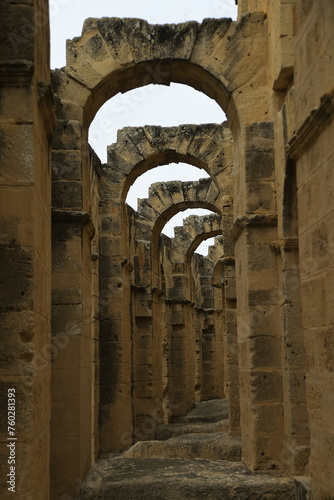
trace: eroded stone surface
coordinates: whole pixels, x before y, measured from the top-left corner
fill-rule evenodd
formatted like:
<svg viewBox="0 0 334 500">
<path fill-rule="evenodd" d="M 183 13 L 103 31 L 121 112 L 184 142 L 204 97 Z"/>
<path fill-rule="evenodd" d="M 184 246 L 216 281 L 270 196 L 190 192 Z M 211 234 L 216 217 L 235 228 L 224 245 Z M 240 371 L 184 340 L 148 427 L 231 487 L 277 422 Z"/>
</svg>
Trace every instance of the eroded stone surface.
<svg viewBox="0 0 334 500">
<path fill-rule="evenodd" d="M 224 433 L 216 432 L 212 434 L 204 433 L 189 434 L 171 438 L 165 441 L 146 441 L 137 443 L 122 455 L 126 458 L 184 458 L 195 459 L 200 458 L 214 460 L 222 460 L 239 461 L 241 458 L 241 443 L 240 438 L 231 437 Z"/>
<path fill-rule="evenodd" d="M 229 423 L 228 419 L 224 419 L 218 422 L 210 423 L 192 423 L 188 424 L 184 423 L 176 424 L 178 423 L 160 425 L 156 427 L 155 431 L 154 436 L 156 440 L 163 440 L 167 439 L 181 435 L 198 433 L 227 432 L 228 430 Z"/>
<path fill-rule="evenodd" d="M 216 422 L 224 418 L 228 418 L 228 401 L 223 399 L 217 400 L 212 400 L 201 402 L 196 404 L 195 408 L 188 412 L 186 416 L 177 418 L 173 421 L 177 422 L 187 423 L 202 422 Z"/>
<path fill-rule="evenodd" d="M 218 499 L 235 500 L 249 499 L 254 500 L 295 500 L 295 485 L 293 480 L 282 476 L 258 474 L 251 474 L 243 465 L 230 462 L 218 461 L 175 459 L 133 459 L 118 458 L 101 461 L 94 465 L 85 480 L 81 490 L 80 500 L 106 500 L 112 497 L 122 500 L 148 500 L 153 498 L 157 500 L 184 500 L 185 498 L 214 500 Z"/>
</svg>

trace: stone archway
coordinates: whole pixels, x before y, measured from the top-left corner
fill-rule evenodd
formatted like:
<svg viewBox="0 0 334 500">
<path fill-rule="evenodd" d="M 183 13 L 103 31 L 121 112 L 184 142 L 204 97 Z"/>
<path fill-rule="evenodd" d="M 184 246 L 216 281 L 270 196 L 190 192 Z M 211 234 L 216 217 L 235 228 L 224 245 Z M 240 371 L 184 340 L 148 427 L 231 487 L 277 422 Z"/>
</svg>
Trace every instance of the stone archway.
<svg viewBox="0 0 334 500">
<path fill-rule="evenodd" d="M 204 207 L 218 212 L 231 200 L 232 180 L 233 150 L 231 134 L 226 126 L 207 125 L 164 128 L 160 127 L 126 128 L 118 133 L 118 142 L 108 148 L 108 166 L 103 166 L 100 187 L 100 290 L 107 303 L 100 306 L 100 321 L 101 351 L 104 357 L 110 342 L 117 343 L 122 337 L 123 347 L 118 343 L 117 351 L 113 351 L 115 361 L 120 357 L 124 363 L 117 376 L 107 366 L 116 366 L 114 362 L 104 363 L 106 370 L 102 370 L 102 389 L 100 420 L 101 444 L 103 451 L 122 444 L 119 440 L 124 433 L 128 436 L 128 430 L 119 431 L 121 426 L 131 426 L 130 382 L 122 373 L 130 362 L 130 333 L 133 328 L 159 331 L 160 326 L 152 323 L 153 314 L 152 308 L 158 310 L 161 306 L 158 292 L 161 288 L 160 273 L 159 240 L 162 227 L 177 211 L 192 207 Z M 195 182 L 156 183 L 150 189 L 148 199 L 140 200 L 137 213 L 125 205 L 127 190 L 140 174 L 158 165 L 174 160 L 187 162 L 204 168 L 212 177 Z M 134 315 L 131 327 L 129 314 L 118 305 L 133 302 L 141 303 Z M 111 419 L 115 421 L 114 415 L 122 415 L 122 420 L 117 428 L 116 444 L 110 430 Z M 156 411 L 156 402 L 153 397 L 153 407 L 150 412 Z M 121 392 L 116 388 L 119 384 L 124 385 Z M 136 287 L 130 289 L 129 283 L 135 283 Z M 142 428 L 142 423 L 138 421 L 136 427 Z M 107 297 L 115 297 L 115 301 L 110 301 Z M 219 190 L 216 183 L 218 177 L 220 184 Z M 144 303 L 153 304 L 148 309 Z M 114 338 L 110 333 L 113 328 L 115 334 Z M 147 388 L 144 396 L 147 402 Z M 132 246 L 137 239 L 139 244 Z"/>
<path fill-rule="evenodd" d="M 101 339 L 101 353 L 106 367 L 115 366 L 117 374 L 109 370 L 101 372 L 101 410 L 100 417 L 101 447 L 106 451 L 117 447 L 124 448 L 124 433 L 128 437 L 128 430 L 119 435 L 120 424 L 117 423 L 118 405 L 133 409 L 135 421 L 135 429 L 140 429 L 137 434 L 143 434 L 142 430 L 157 412 L 157 401 L 162 401 L 161 368 L 161 309 L 160 250 L 159 240 L 162 227 L 177 211 L 192 207 L 212 209 L 219 212 L 215 204 L 218 197 L 217 188 L 210 179 L 203 179 L 197 182 L 180 182 L 156 183 L 150 191 L 150 198 L 141 200 L 137 213 L 130 209 L 129 226 L 129 233 L 133 235 L 127 259 L 131 267 L 128 275 L 129 266 L 125 265 L 118 275 L 115 266 L 105 267 L 100 274 L 101 283 L 109 283 L 109 295 L 114 297 L 123 293 L 122 299 L 108 304 L 100 310 L 101 331 L 109 330 L 109 339 Z M 123 373 L 129 370 L 130 357 L 129 342 L 133 345 L 134 366 L 132 391 L 135 398 L 131 404 L 130 386 Z M 108 237 L 101 238 L 101 247 L 106 258 L 113 252 L 113 238 Z M 187 397 L 179 407 L 179 412 L 184 412 L 194 400 L 188 390 Z M 110 336 L 115 325 L 120 325 L 121 331 L 114 342 Z M 120 303 L 131 304 L 132 318 L 120 307 Z M 117 345 L 117 352 L 112 349 L 110 360 L 105 357 L 111 344 Z M 139 359 L 137 354 L 143 351 L 145 343 L 145 356 Z M 190 378 L 187 385 L 195 386 Z M 115 395 L 115 400 L 109 399 L 111 393 Z M 147 430 L 143 433 L 147 437 L 151 435 Z M 124 426 L 124 412 L 121 417 Z M 132 426 L 132 418 L 128 424 Z"/>
<path fill-rule="evenodd" d="M 259 111 L 257 103 L 247 105 L 242 92 L 234 91 L 250 84 L 251 80 L 256 80 L 259 74 L 263 75 L 263 68 L 260 58 L 252 58 L 252 64 L 248 64 L 251 54 L 264 55 L 261 40 L 265 35 L 265 15 L 253 14 L 244 19 L 242 23 L 233 22 L 229 19 L 205 19 L 203 23 L 189 22 L 177 25 L 151 25 L 141 19 L 119 19 L 115 18 L 87 19 L 84 24 L 81 36 L 69 41 L 67 48 L 67 66 L 54 72 L 53 85 L 61 100 L 68 104 L 68 119 L 79 120 L 83 127 L 88 127 L 99 107 L 118 92 L 125 92 L 131 89 L 152 83 L 168 85 L 173 81 L 189 85 L 215 99 L 226 112 L 231 125 L 238 120 L 236 115 L 237 109 L 244 108 L 244 112 L 252 116 L 252 106 Z M 252 40 L 252 46 L 248 42 L 248 38 Z"/>
<path fill-rule="evenodd" d="M 102 104 L 118 92 L 122 92 L 151 83 L 168 84 L 173 81 L 190 85 L 215 99 L 226 112 L 229 124 L 234 136 L 236 156 L 235 167 L 235 190 L 245 194 L 240 204 L 235 206 L 235 217 L 243 217 L 245 212 L 269 211 L 272 206 L 273 185 L 258 178 L 255 182 L 244 173 L 252 168 L 252 162 L 245 152 L 244 141 L 251 143 L 258 132 L 248 124 L 267 121 L 268 101 L 262 98 L 266 84 L 266 46 L 263 42 L 267 36 L 265 16 L 260 13 L 252 13 L 238 22 L 227 20 L 206 20 L 200 26 L 196 23 L 158 27 L 136 20 L 88 20 L 85 24 L 82 36 L 69 43 L 67 64 L 65 68 L 53 72 L 53 86 L 56 96 L 57 128 L 53 151 L 54 172 L 53 193 L 54 220 L 64 240 L 72 238 L 65 225 L 74 221 L 78 227 L 74 237 L 81 241 L 77 264 L 80 278 L 79 304 L 74 304 L 84 312 L 78 319 L 79 343 L 77 364 L 81 367 L 78 385 L 86 388 L 86 374 L 92 371 L 89 363 L 92 342 L 98 335 L 96 327 L 93 296 L 97 295 L 96 271 L 89 263 L 93 256 L 90 239 L 92 235 L 90 218 L 96 229 L 100 227 L 96 206 L 98 198 L 97 187 L 104 174 L 87 145 L 88 128 L 95 114 Z M 113 218 L 111 233 L 115 236 L 108 266 L 116 267 L 125 280 L 106 283 L 116 301 L 124 291 L 123 286 L 132 270 L 126 252 L 118 252 L 127 239 L 118 238 L 117 220 Z M 89 450 L 91 445 L 86 437 L 93 433 L 88 410 L 85 431 L 78 419 L 77 423 L 79 447 Z M 100 211 L 105 214 L 104 229 L 108 227 L 108 208 L 101 204 Z M 252 451 L 257 447 L 251 443 L 249 453 L 246 445 L 249 462 L 253 465 Z M 243 239 L 238 241 L 238 258 L 244 259 L 240 245 L 246 245 Z M 81 403 L 86 407 L 90 398 L 86 391 L 79 391 L 87 396 Z M 67 306 L 73 307 L 73 300 L 69 297 Z M 165 40 L 164 33 L 170 36 L 171 44 Z M 54 367 L 54 378 L 56 383 L 58 370 Z M 119 195 L 111 188 L 110 197 Z M 88 463 L 91 454 L 87 453 L 84 463 Z M 255 156 L 266 156 L 259 149 Z M 246 400 L 250 397 L 245 382 Z M 125 423 L 129 416 L 125 410 Z M 246 433 L 245 443 L 250 443 Z M 119 407 L 118 411 L 123 412 L 124 408 Z M 64 286 L 58 281 L 57 286 Z"/>
<path fill-rule="evenodd" d="M 195 389 L 195 400 L 218 398 L 224 397 L 223 340 L 222 304 L 215 295 L 213 286 L 215 262 L 220 259 L 224 252 L 222 240 L 216 238 L 213 246 L 206 257 L 198 254 L 194 255 L 198 246 L 202 241 L 222 234 L 222 217 L 216 214 L 201 216 L 190 216 L 185 219 L 182 227 L 175 227 L 175 237 L 172 241 L 172 250 L 171 259 L 175 266 L 175 294 L 173 287 L 170 291 L 169 297 L 180 296 L 180 287 L 183 286 L 182 298 L 190 301 L 193 320 L 193 333 L 189 335 L 190 325 L 185 323 L 188 342 L 192 336 L 196 343 L 195 350 L 196 354 L 195 365 L 196 378 Z M 174 300 L 171 304 L 171 308 L 177 311 L 182 307 L 181 301 Z"/>
</svg>

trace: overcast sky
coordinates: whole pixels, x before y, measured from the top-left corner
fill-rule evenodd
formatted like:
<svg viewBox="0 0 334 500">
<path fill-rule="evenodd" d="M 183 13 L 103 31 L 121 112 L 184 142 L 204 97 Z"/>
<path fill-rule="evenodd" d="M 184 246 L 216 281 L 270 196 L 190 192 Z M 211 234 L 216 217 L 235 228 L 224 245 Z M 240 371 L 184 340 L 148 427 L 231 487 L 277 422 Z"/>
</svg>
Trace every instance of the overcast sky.
<svg viewBox="0 0 334 500">
<path fill-rule="evenodd" d="M 174 126 L 181 124 L 220 123 L 225 120 L 225 115 L 217 103 L 203 94 L 185 85 L 171 84 L 171 86 L 149 85 L 126 93 L 117 95 L 109 101 L 100 109 L 90 127 L 89 141 L 103 162 L 106 162 L 106 146 L 116 142 L 117 130 L 127 126 L 138 126 L 151 125 Z M 145 19 L 151 24 L 178 23 L 193 20 L 200 22 L 205 18 L 213 18 L 230 17 L 235 20 L 238 12 L 234 0 L 171 0 L 165 1 L 147 0 L 50 0 L 51 54 L 51 68 L 65 67 L 66 61 L 66 40 L 80 36 L 84 20 L 89 17 L 133 17 Z M 154 182 L 173 180 L 193 180 L 207 176 L 205 171 L 183 164 L 157 168 L 141 176 L 131 188 L 126 202 L 136 209 L 136 199 L 147 197 L 148 186 Z M 173 226 L 182 224 L 182 220 L 191 213 L 205 214 L 209 212 L 201 210 L 189 210 L 175 216 L 164 228 L 163 233 L 173 236 Z M 198 250 L 206 255 L 208 243 L 203 243 Z"/>
</svg>

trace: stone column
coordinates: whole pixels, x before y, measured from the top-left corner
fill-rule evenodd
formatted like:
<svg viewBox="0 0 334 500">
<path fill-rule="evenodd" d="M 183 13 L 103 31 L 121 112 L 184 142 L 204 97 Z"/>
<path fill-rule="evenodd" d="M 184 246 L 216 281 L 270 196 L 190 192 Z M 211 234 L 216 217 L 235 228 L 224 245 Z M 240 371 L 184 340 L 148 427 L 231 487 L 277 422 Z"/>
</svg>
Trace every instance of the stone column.
<svg viewBox="0 0 334 500">
<path fill-rule="evenodd" d="M 161 322 L 162 322 L 159 291 L 149 286 L 133 286 L 133 311 L 132 340 L 133 352 L 132 356 L 133 362 L 133 382 L 132 395 L 133 399 L 134 441 L 141 440 L 149 440 L 154 438 L 154 432 L 156 425 L 163 422 L 162 407 L 162 355 Z"/>
<path fill-rule="evenodd" d="M 100 369 L 100 448 L 102 453 L 107 453 L 113 450 L 123 450 L 132 444 L 131 372 L 132 368 L 131 349 L 131 300 L 130 279 L 133 267 L 129 254 L 129 233 L 131 229 L 129 223 L 128 214 L 121 210 L 121 192 L 119 180 L 121 176 L 109 165 L 103 168 L 100 189 L 100 296 L 99 300 L 100 308 L 99 320 L 100 324 L 100 348 L 99 353 Z"/>
<path fill-rule="evenodd" d="M 92 239 L 98 228 L 98 187 L 100 175 L 100 164 L 96 156 L 85 143 L 79 121 L 62 119 L 63 107 L 58 103 L 57 110 L 58 118 L 52 154 L 52 181 L 53 233 L 52 250 L 53 264 L 52 287 L 52 344 L 58 351 L 52 365 L 51 469 L 52 473 L 52 497 L 57 498 L 65 493 L 74 495 L 81 480 L 91 465 L 92 458 L 96 452 L 92 447 L 95 443 L 94 434 L 96 430 L 96 404 L 94 400 L 96 367 L 95 362 L 97 329 L 96 321 L 97 271 L 97 248 L 92 253 Z"/>
<path fill-rule="evenodd" d="M 173 415 L 184 415 L 195 401 L 195 360 L 196 342 L 194 333 L 195 329 L 193 310 L 193 302 L 190 300 L 189 277 L 190 270 L 189 265 L 179 262 L 172 262 L 173 280 L 172 287 L 167 290 L 167 301 L 169 305 L 171 313 L 171 332 L 170 355 L 170 363 L 172 394 L 171 398 L 172 410 Z"/>
<path fill-rule="evenodd" d="M 269 244 L 277 238 L 277 222 L 274 180 L 273 128 L 271 123 L 256 123 L 244 126 L 239 140 L 245 152 L 244 156 L 240 155 L 237 180 L 235 187 L 235 204 L 234 209 L 237 216 L 232 232 L 235 242 L 236 275 L 237 285 L 237 316 L 239 363 L 240 405 L 243 452 L 244 461 L 253 469 L 269 469 L 279 467 L 283 440 L 283 413 L 281 359 L 281 336 L 279 314 L 277 259 Z"/>
<path fill-rule="evenodd" d="M 282 294 L 280 302 L 284 325 L 283 358 L 283 385 L 285 444 L 282 454 L 282 464 L 293 474 L 303 475 L 309 459 L 309 433 L 308 414 L 306 400 L 305 376 L 306 372 L 306 355 L 303 340 L 302 314 L 299 267 L 298 244 L 297 237 L 285 238 L 281 241 L 282 273 Z"/>
<path fill-rule="evenodd" d="M 93 374 L 92 353 L 92 332 L 93 322 L 91 300 L 92 290 L 90 262 L 90 243 L 94 233 L 94 228 L 87 213 L 78 211 L 64 210 L 53 210 L 53 247 L 52 310 L 52 381 L 51 385 L 52 403 L 51 434 L 51 478 L 52 498 L 57 498 L 63 494 L 75 494 L 81 479 L 85 474 L 91 463 L 92 407 Z"/>
<path fill-rule="evenodd" d="M 202 317 L 201 335 L 202 349 L 202 375 L 201 400 L 207 400 L 214 397 L 218 398 L 216 387 L 216 379 L 217 373 L 215 363 L 216 332 L 215 327 L 214 289 L 213 288 L 213 262 L 205 257 L 201 257 L 199 261 L 199 266 L 197 269 L 199 276 L 200 292 L 199 297 L 201 302 L 195 308 L 195 312 Z"/>
<path fill-rule="evenodd" d="M 223 260 L 224 302 L 225 310 L 225 354 L 226 392 L 226 397 L 228 398 L 229 412 L 229 435 L 241 435 L 240 422 L 239 368 L 238 353 L 237 320 L 236 297 L 236 287 L 235 264 L 234 258 L 225 257 Z"/>
</svg>

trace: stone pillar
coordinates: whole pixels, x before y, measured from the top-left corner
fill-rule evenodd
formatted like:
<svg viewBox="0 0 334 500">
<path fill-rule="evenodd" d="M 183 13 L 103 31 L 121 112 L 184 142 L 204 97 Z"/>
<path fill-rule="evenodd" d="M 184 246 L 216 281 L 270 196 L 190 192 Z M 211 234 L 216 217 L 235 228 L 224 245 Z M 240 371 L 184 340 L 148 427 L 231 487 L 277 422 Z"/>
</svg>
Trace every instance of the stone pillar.
<svg viewBox="0 0 334 500">
<path fill-rule="evenodd" d="M 134 429 L 133 433 L 134 441 L 143 440 L 149 440 L 154 438 L 154 432 L 156 425 L 163 422 L 162 403 L 162 352 L 161 323 L 163 320 L 161 313 L 159 290 L 154 290 L 149 286 L 145 287 L 133 286 L 133 302 L 134 316 L 132 328 L 133 362 L 133 389 L 132 387 Z"/>
<path fill-rule="evenodd" d="M 239 179 L 235 186 L 238 203 L 235 207 L 235 214 L 245 213 L 236 219 L 232 232 L 235 242 L 236 275 L 237 285 L 237 318 L 239 363 L 240 405 L 243 452 L 244 461 L 253 469 L 269 469 L 279 467 L 283 440 L 283 415 L 281 357 L 281 336 L 279 316 L 278 280 L 277 259 L 269 244 L 277 238 L 277 221 L 274 182 L 273 128 L 271 123 L 255 123 L 243 127 L 241 138 L 245 153 L 238 167 Z"/>
<path fill-rule="evenodd" d="M 100 306 L 100 348 L 99 352 L 100 366 L 100 449 L 102 453 L 107 453 L 113 450 L 123 450 L 132 444 L 131 368 L 132 364 L 131 355 L 131 300 L 130 279 L 133 268 L 129 255 L 129 236 L 130 228 L 128 220 L 128 214 L 121 210 L 119 175 L 109 165 L 103 168 L 100 187 Z"/>
<path fill-rule="evenodd" d="M 171 397 L 172 412 L 173 416 L 184 415 L 195 401 L 195 353 L 196 349 L 195 328 L 193 313 L 193 304 L 190 299 L 189 278 L 190 270 L 189 265 L 179 262 L 172 262 L 173 281 L 171 288 L 167 288 L 167 301 L 169 305 L 171 313 L 171 337 L 169 361 L 170 359 L 171 383 L 172 390 Z"/>
<path fill-rule="evenodd" d="M 281 243 L 282 269 L 282 281 L 283 291 L 280 303 L 284 325 L 283 353 L 283 386 L 284 408 L 284 428 L 285 438 L 284 449 L 282 453 L 282 463 L 292 474 L 303 475 L 309 459 L 309 429 L 306 399 L 305 377 L 306 371 L 305 352 L 303 340 L 302 312 L 301 301 L 298 246 L 298 238 L 285 238 Z"/>
<path fill-rule="evenodd" d="M 134 429 L 133 434 L 134 441 L 153 439 L 156 425 L 163 422 L 163 382 L 162 378 L 163 362 L 163 355 L 162 332 L 164 320 L 162 316 L 161 299 L 162 291 L 159 286 L 161 281 L 160 272 L 160 255 L 155 255 L 156 263 L 155 286 L 152 286 L 152 221 L 136 213 L 131 221 L 134 236 L 131 251 L 133 253 L 134 269 L 132 280 L 132 327 L 132 396 Z"/>
<path fill-rule="evenodd" d="M 195 309 L 196 313 L 202 316 L 201 340 L 202 342 L 202 376 L 201 399 L 206 400 L 213 398 L 218 398 L 222 396 L 218 394 L 216 383 L 216 378 L 218 374 L 216 368 L 216 355 L 215 351 L 216 343 L 215 315 L 214 300 L 213 277 L 213 262 L 206 257 L 202 257 L 199 263 L 200 265 L 198 270 L 200 287 L 200 297 L 201 301 Z"/>
<path fill-rule="evenodd" d="M 229 435 L 241 435 L 240 422 L 239 377 L 238 347 L 237 326 L 236 291 L 235 259 L 226 257 L 223 260 L 224 268 L 223 272 L 224 290 L 225 322 L 225 362 L 226 384 L 226 396 L 228 400 L 229 410 Z"/>
<path fill-rule="evenodd" d="M 216 387 L 215 380 L 216 382 L 215 359 L 215 338 L 216 332 L 214 326 L 214 310 L 209 311 L 204 311 L 202 329 L 202 384 L 201 399 L 206 400 L 219 397 L 216 391 Z"/>
<path fill-rule="evenodd" d="M 90 297 L 92 293 L 90 262 L 90 243 L 94 233 L 94 228 L 87 213 L 68 210 L 53 210 L 53 247 L 52 312 L 52 381 L 51 385 L 52 401 L 51 436 L 51 497 L 56 499 L 63 494 L 75 495 L 81 479 L 85 474 L 91 463 L 92 407 L 93 372 L 92 355 L 92 313 Z"/>
<path fill-rule="evenodd" d="M 98 188 L 100 172 L 100 165 L 94 153 L 85 146 L 80 123 L 75 120 L 62 120 L 63 107 L 58 103 L 57 109 L 58 119 L 52 154 L 52 181 L 53 233 L 52 250 L 53 264 L 52 287 L 52 335 L 53 349 L 59 349 L 52 364 L 51 473 L 52 498 L 57 498 L 63 494 L 75 495 L 78 485 L 88 470 L 96 451 L 91 447 L 96 445 L 94 437 L 96 430 L 96 403 L 94 399 L 96 367 L 94 360 L 97 332 L 96 317 L 97 273 L 97 247 L 92 254 L 92 238 L 98 229 Z M 64 453 L 69 459 L 64 460 Z"/>
<path fill-rule="evenodd" d="M 278 282 L 276 258 L 270 247 L 270 242 L 276 237 L 276 220 L 263 216 L 254 224 L 257 219 L 249 218 L 236 242 L 237 313 L 240 398 L 241 423 L 243 446 L 243 455 L 246 463 L 253 469 L 279 468 L 283 437 L 283 420 L 281 358 L 281 335 L 279 317 L 278 292 Z"/>
<path fill-rule="evenodd" d="M 193 321 L 192 303 L 188 300 L 177 298 L 172 298 L 167 301 L 171 309 L 171 334 L 169 358 L 171 389 L 171 412 L 173 416 L 177 416 L 184 415 L 195 401 L 195 338 L 192 334 L 194 330 Z M 173 292 L 169 295 L 173 296 Z"/>
<path fill-rule="evenodd" d="M 226 312 L 224 304 L 225 302 L 221 271 L 222 271 L 221 260 L 221 254 L 218 261 L 216 264 L 213 279 L 214 308 L 213 312 L 214 318 L 214 329 L 215 333 L 214 346 L 214 356 L 213 360 L 215 377 L 215 392 L 217 398 L 227 398 L 226 389 Z M 217 244 L 217 237 L 215 245 L 219 244 L 220 248 L 221 248 L 220 240 Z"/>
</svg>

